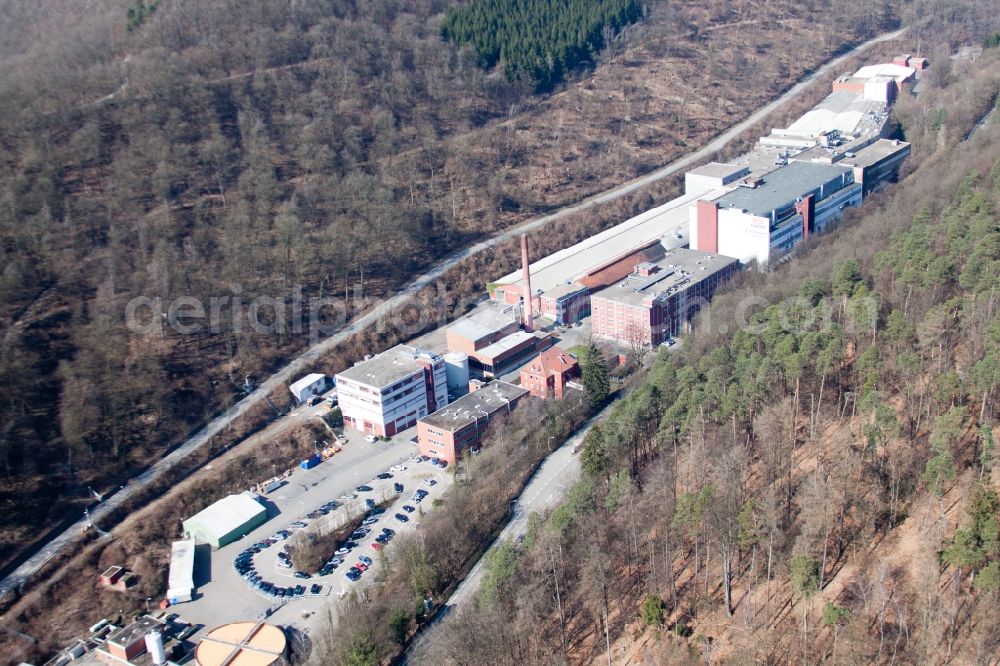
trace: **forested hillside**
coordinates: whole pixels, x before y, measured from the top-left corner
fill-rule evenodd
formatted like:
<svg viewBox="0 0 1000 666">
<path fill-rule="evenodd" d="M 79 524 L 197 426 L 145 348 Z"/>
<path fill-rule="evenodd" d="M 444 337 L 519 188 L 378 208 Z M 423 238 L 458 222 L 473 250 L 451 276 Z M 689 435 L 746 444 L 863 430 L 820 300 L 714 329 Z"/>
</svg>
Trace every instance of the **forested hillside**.
<svg viewBox="0 0 1000 666">
<path fill-rule="evenodd" d="M 718 299 L 677 353 L 662 353 L 647 377 L 586 440 L 581 457 L 584 478 L 550 516 L 539 516 L 522 544 L 489 561 L 479 604 L 449 621 L 448 639 L 435 646 L 428 663 L 462 664 L 581 663 L 958 663 L 993 664 L 1000 646 L 996 632 L 1000 586 L 1000 472 L 996 464 L 998 386 L 1000 382 L 1000 127 L 993 123 L 965 142 L 960 137 L 996 102 L 998 53 L 988 51 L 974 64 L 961 61 L 904 106 L 902 129 L 916 141 L 914 174 L 771 275 L 744 275 L 743 284 Z M 929 121 L 945 99 L 954 125 Z"/>
<path fill-rule="evenodd" d="M 502 61 L 505 76 L 510 82 L 526 76 L 539 90 L 546 90 L 562 80 L 566 72 L 596 61 L 598 53 L 625 26 L 638 20 L 642 15 L 642 7 L 638 0 L 562 0 L 558 2 L 543 0 L 476 0 L 461 8 L 449 8 L 442 23 L 442 36 L 460 45 L 472 44 L 481 64 L 488 69 Z"/>
<path fill-rule="evenodd" d="M 280 301 L 349 295 L 346 312 L 397 289 L 435 260 L 483 235 L 635 176 L 678 155 L 738 119 L 845 45 L 894 24 L 895 15 L 848 4 L 826 14 L 803 10 L 797 2 L 766 3 L 751 20 L 760 28 L 749 32 L 741 12 L 757 5 L 692 6 L 647 2 L 645 18 L 606 43 L 592 72 L 550 95 L 534 95 L 530 81 L 511 82 L 481 68 L 471 47 L 458 48 L 440 37 L 446 2 L 332 1 L 89 0 L 78 3 L 9 2 L 0 16 L 0 142 L 0 331 L 0 504 L 8 531 L 0 542 L 0 561 L 6 561 L 60 518 L 79 515 L 92 487 L 103 493 L 238 398 L 246 375 L 258 380 L 309 343 L 308 331 L 293 331 L 289 304 L 283 333 L 259 335 L 232 316 L 232 303 L 264 296 Z M 219 325 L 193 334 L 135 334 L 124 327 L 126 305 L 139 295 L 167 304 L 182 296 L 223 303 Z M 481 288 L 482 276 L 469 275 L 466 292 Z"/>
</svg>

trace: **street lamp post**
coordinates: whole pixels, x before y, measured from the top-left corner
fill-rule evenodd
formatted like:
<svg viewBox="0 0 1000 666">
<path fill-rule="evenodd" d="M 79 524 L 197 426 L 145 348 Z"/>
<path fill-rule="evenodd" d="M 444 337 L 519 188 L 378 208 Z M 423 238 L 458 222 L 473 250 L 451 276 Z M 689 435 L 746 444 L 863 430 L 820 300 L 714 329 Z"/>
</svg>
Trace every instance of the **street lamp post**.
<svg viewBox="0 0 1000 666">
<path fill-rule="evenodd" d="M 151 597 L 147 597 L 145 600 L 147 615 L 150 611 L 150 606 L 149 606 L 151 599 Z"/>
</svg>

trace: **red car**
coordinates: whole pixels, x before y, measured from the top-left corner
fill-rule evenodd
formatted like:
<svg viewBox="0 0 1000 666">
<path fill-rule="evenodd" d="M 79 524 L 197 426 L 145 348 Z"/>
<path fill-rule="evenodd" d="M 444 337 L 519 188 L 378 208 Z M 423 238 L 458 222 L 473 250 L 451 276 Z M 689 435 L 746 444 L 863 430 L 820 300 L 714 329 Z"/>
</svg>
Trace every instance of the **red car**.
<svg viewBox="0 0 1000 666">
<path fill-rule="evenodd" d="M 378 542 L 374 542 L 370 545 L 374 550 L 378 551 L 382 548 L 382 544 Z"/>
<path fill-rule="evenodd" d="M 368 566 L 361 562 L 359 562 L 355 564 L 355 568 L 363 572 L 367 570 Z"/>
</svg>

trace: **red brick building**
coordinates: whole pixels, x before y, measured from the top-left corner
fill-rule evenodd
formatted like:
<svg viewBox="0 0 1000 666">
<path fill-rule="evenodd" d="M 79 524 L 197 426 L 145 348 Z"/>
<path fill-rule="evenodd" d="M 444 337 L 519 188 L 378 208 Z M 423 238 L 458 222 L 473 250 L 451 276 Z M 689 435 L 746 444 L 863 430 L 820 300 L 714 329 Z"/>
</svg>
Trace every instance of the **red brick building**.
<svg viewBox="0 0 1000 666">
<path fill-rule="evenodd" d="M 560 400 L 564 397 L 566 383 L 579 374 L 579 365 L 576 358 L 558 347 L 554 347 L 544 352 L 534 359 L 520 371 L 520 383 L 521 387 L 528 390 L 532 396 L 544 399 L 554 398 Z"/>
<path fill-rule="evenodd" d="M 734 275 L 738 269 L 738 260 L 718 254 L 686 249 L 673 249 L 657 262 L 644 262 L 636 265 L 632 273 L 619 283 L 591 296 L 593 334 L 629 344 L 646 344 L 654 347 L 681 333 L 684 324 L 709 302 L 719 285 Z"/>
<path fill-rule="evenodd" d="M 491 420 L 500 414 L 510 413 L 518 402 L 528 394 L 528 390 L 500 381 L 492 381 L 456 400 L 446 407 L 417 421 L 417 435 L 421 454 L 454 463 L 468 449 L 479 443 Z"/>
</svg>

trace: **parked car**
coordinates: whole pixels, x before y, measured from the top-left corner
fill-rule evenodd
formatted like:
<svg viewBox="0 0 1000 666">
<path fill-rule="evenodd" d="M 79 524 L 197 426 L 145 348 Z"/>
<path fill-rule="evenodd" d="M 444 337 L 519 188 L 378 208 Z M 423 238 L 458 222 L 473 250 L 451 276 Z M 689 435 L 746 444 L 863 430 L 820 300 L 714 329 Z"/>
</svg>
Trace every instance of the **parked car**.
<svg viewBox="0 0 1000 666">
<path fill-rule="evenodd" d="M 379 534 L 375 539 L 376 543 L 384 545 L 389 541 L 390 537 L 385 534 Z M 374 543 L 373 546 L 374 548 Z"/>
<path fill-rule="evenodd" d="M 284 569 L 288 569 L 292 568 L 292 565 L 290 561 L 284 560 L 278 560 L 276 565 L 280 568 Z"/>
<path fill-rule="evenodd" d="M 366 571 L 368 568 L 368 566 L 361 562 L 359 562 L 355 564 L 355 568 L 362 572 Z"/>
<path fill-rule="evenodd" d="M 296 596 L 300 596 L 304 594 L 306 588 L 302 585 L 297 585 L 294 589 L 294 593 Z"/>
<path fill-rule="evenodd" d="M 314 595 L 317 595 L 321 593 L 322 589 L 322 585 L 318 584 L 312 584 L 310 588 L 310 593 Z"/>
<path fill-rule="evenodd" d="M 383 528 L 382 529 L 382 533 L 387 535 L 390 537 L 395 536 L 395 531 L 390 528 L 386 527 L 385 527 Z"/>
<path fill-rule="evenodd" d="M 410 460 L 414 462 L 421 462 L 421 458 L 419 454 L 414 454 L 410 456 Z"/>
<path fill-rule="evenodd" d="M 402 464 L 398 464 L 390 467 L 389 471 L 397 473 L 400 472 L 405 471 L 408 469 L 406 465 Z"/>
<path fill-rule="evenodd" d="M 394 517 L 399 521 L 405 523 L 409 521 L 409 518 L 404 514 L 400 513 L 396 513 Z"/>
<path fill-rule="evenodd" d="M 417 489 L 414 493 L 422 498 L 425 497 L 429 494 L 429 491 L 422 489 Z"/>
<path fill-rule="evenodd" d="M 317 575 L 322 576 L 326 576 L 333 572 L 335 567 L 329 565 L 325 565 L 317 571 Z"/>
<path fill-rule="evenodd" d="M 374 443 L 378 441 L 378 437 L 374 435 L 369 434 L 364 437 L 364 441 L 368 443 Z"/>
<path fill-rule="evenodd" d="M 361 575 L 360 571 L 352 570 L 345 573 L 346 578 L 352 581 L 357 581 Z"/>
<path fill-rule="evenodd" d="M 448 461 L 444 460 L 439 460 L 436 464 L 436 466 L 442 469 L 444 469 L 448 467 Z"/>
<path fill-rule="evenodd" d="M 349 554 L 351 549 L 346 547 L 347 546 L 343 546 L 337 550 L 336 549 L 335 554 L 340 556 Z"/>
<path fill-rule="evenodd" d="M 378 551 L 383 547 L 384 543 L 385 542 L 382 542 L 377 539 L 376 541 L 371 544 L 372 549 Z"/>
<path fill-rule="evenodd" d="M 395 492 L 398 493 L 402 493 L 404 489 L 404 485 L 400 483 L 396 483 L 395 482 L 393 487 Z"/>
<path fill-rule="evenodd" d="M 393 474 L 392 474 L 388 472 L 384 472 L 382 473 L 377 475 L 377 479 L 385 480 L 388 479 L 393 478 Z"/>
<path fill-rule="evenodd" d="M 308 579 L 312 577 L 309 573 L 301 571 L 297 571 L 292 575 L 296 578 L 301 579 Z"/>
<path fill-rule="evenodd" d="M 323 401 L 323 396 L 315 395 L 310 398 L 308 402 L 309 406 L 314 406 L 318 404 Z"/>
<path fill-rule="evenodd" d="M 372 566 L 372 560 L 369 558 L 365 556 L 360 556 L 359 559 L 362 563 L 368 566 Z"/>
<path fill-rule="evenodd" d="M 373 525 L 378 522 L 378 518 L 374 517 L 369 517 L 362 521 L 363 526 L 364 525 Z"/>
<path fill-rule="evenodd" d="M 293 522 L 290 527 L 297 528 L 302 528 L 306 527 L 308 523 L 306 521 L 301 520 L 294 522 Z"/>
<path fill-rule="evenodd" d="M 355 488 L 355 490 L 359 493 L 370 492 L 374 489 L 372 487 L 365 485 L 361 485 Z"/>
<path fill-rule="evenodd" d="M 412 506 L 408 505 L 404 505 L 403 504 L 402 509 L 408 513 L 412 513 L 416 511 L 416 509 Z"/>
<path fill-rule="evenodd" d="M 432 487 L 436 485 L 438 483 L 436 479 L 429 479 L 426 481 L 427 485 Z"/>
<path fill-rule="evenodd" d="M 327 565 L 334 567 L 338 566 L 344 562 L 344 560 L 339 557 L 335 557 L 328 561 Z"/>
</svg>

